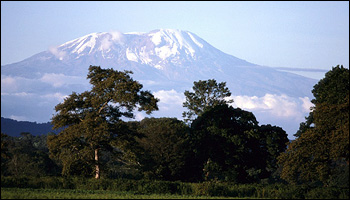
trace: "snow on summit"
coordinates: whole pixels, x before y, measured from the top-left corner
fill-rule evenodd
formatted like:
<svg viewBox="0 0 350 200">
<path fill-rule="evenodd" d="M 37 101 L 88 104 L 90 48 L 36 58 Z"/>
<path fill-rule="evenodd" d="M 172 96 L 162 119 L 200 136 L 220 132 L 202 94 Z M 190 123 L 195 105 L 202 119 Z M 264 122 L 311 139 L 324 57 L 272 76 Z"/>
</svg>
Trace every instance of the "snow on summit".
<svg viewBox="0 0 350 200">
<path fill-rule="evenodd" d="M 225 82 L 234 97 L 235 103 L 243 108 L 252 109 L 267 120 L 285 118 L 286 126 L 290 126 L 293 119 L 296 129 L 304 118 L 303 114 L 292 112 L 298 110 L 296 106 L 309 107 L 308 100 L 312 98 L 312 86 L 318 81 L 290 73 L 282 72 L 269 67 L 260 66 L 246 61 L 225 53 L 214 47 L 193 33 L 186 31 L 171 29 L 157 29 L 147 33 L 141 32 L 133 32 L 123 33 L 116 31 L 92 33 L 72 40 L 39 53 L 17 63 L 1 66 L 2 90 L 6 91 L 1 95 L 2 113 L 5 117 L 13 115 L 44 122 L 49 120 L 55 105 L 62 101 L 62 97 L 74 91 L 79 93 L 90 88 L 86 76 L 90 65 L 100 66 L 104 68 L 112 68 L 120 71 L 129 70 L 133 72 L 132 78 L 141 82 L 144 87 L 158 95 L 161 100 L 159 116 L 179 117 L 182 113 L 182 107 L 183 91 L 191 89 L 194 81 L 214 79 L 218 82 Z M 271 111 L 273 115 L 265 115 Z M 176 98 L 176 104 L 171 100 Z"/>
<path fill-rule="evenodd" d="M 92 33 L 65 43 L 57 47 L 57 51 L 64 53 L 73 54 L 75 59 L 96 53 L 100 53 L 102 57 L 106 59 L 115 57 L 108 54 L 123 53 L 124 57 L 130 61 L 137 62 L 144 64 L 149 64 L 153 66 L 159 66 L 160 62 L 152 63 L 153 60 L 158 60 L 163 61 L 167 59 L 171 59 L 184 53 L 189 56 L 188 58 L 196 59 L 195 55 L 199 49 L 204 47 L 203 43 L 199 41 L 202 40 L 190 32 L 171 29 L 158 29 L 148 33 L 136 32 L 123 33 L 115 31 L 116 32 L 108 32 Z M 142 40 L 142 43 L 137 43 L 137 40 Z M 119 48 L 119 52 L 112 51 Z"/>
<path fill-rule="evenodd" d="M 195 52 L 193 45 L 194 44 L 202 48 L 203 46 L 202 44 L 195 39 L 193 35 L 188 32 L 178 30 L 168 29 L 161 29 L 156 32 L 153 32 L 153 31 L 149 34 L 151 37 L 152 42 L 157 46 L 163 43 L 165 43 L 167 47 L 163 46 L 157 49 L 158 53 L 163 59 L 170 56 L 171 55 L 175 55 L 179 53 L 178 49 L 185 49 L 185 52 L 193 57 Z M 186 36 L 190 36 L 188 37 L 186 39 Z"/>
</svg>

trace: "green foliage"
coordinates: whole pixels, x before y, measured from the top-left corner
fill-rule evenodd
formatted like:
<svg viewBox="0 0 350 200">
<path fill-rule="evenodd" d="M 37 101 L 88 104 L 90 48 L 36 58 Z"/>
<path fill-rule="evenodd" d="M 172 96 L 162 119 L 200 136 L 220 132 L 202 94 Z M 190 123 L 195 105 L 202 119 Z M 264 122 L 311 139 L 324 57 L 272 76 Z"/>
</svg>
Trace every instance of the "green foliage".
<svg viewBox="0 0 350 200">
<path fill-rule="evenodd" d="M 269 125 L 262 125 L 258 128 L 259 136 L 259 148 L 256 150 L 260 152 L 259 156 L 262 161 L 260 168 L 258 169 L 262 169 L 260 179 L 265 179 L 269 178 L 272 179 L 271 175 L 277 170 L 278 166 L 278 162 L 277 157 L 286 150 L 287 144 L 289 141 L 286 133 L 281 127 L 273 126 Z"/>
<path fill-rule="evenodd" d="M 301 122 L 298 130 L 294 135 L 294 136 L 298 138 L 299 137 L 309 129 L 313 128 L 312 125 L 313 127 L 314 119 L 313 114 L 315 113 L 311 112 L 310 112 L 308 117 L 305 117 L 306 121 L 305 122 Z"/>
<path fill-rule="evenodd" d="M 187 195 L 165 194 L 141 194 L 133 192 L 106 191 L 100 190 L 89 190 L 55 189 L 31 189 L 9 188 L 1 188 L 1 199 L 43 199 L 47 198 L 52 199 L 232 199 L 232 197 L 219 197 L 199 196 Z"/>
<path fill-rule="evenodd" d="M 349 188 L 342 188 L 344 189 L 333 187 L 326 188 L 320 187 L 309 187 L 305 185 L 300 185 L 272 184 L 267 185 L 259 184 L 236 184 L 221 182 L 187 183 L 179 182 L 142 180 L 120 179 L 98 179 L 75 177 L 53 177 L 27 178 L 1 177 L 1 182 L 2 188 L 27 188 L 47 190 L 54 189 L 66 189 L 84 191 L 91 193 L 100 193 L 105 190 L 117 192 L 124 192 L 136 194 L 159 194 L 185 195 L 198 197 L 214 197 L 212 196 L 223 197 L 250 198 L 291 199 L 303 199 L 307 198 L 316 199 L 349 199 Z"/>
<path fill-rule="evenodd" d="M 154 178 L 164 180 L 179 180 L 183 179 L 185 162 L 187 158 L 189 149 L 188 140 L 189 128 L 185 123 L 174 118 L 145 118 L 138 124 L 138 132 L 144 136 L 137 140 L 142 149 L 141 155 L 139 155 L 139 160 L 142 170 L 148 178 Z"/>
<path fill-rule="evenodd" d="M 281 154 L 278 159 L 279 163 L 282 167 L 281 177 L 287 181 L 295 184 L 306 183 L 315 185 L 320 184 L 326 186 L 332 186 L 336 185 L 342 187 L 349 187 L 349 173 L 344 173 L 344 169 L 349 168 L 349 75 L 349 70 L 345 68 L 337 66 L 327 73 L 324 79 L 320 80 L 314 87 L 312 91 L 315 97 L 312 101 L 315 105 L 306 122 L 301 124 L 300 129 L 296 135 L 298 138 L 290 144 L 286 152 Z"/>
<path fill-rule="evenodd" d="M 49 158 L 47 145 L 46 144 L 46 135 L 34 136 L 31 133 L 23 132 L 20 137 L 13 137 L 4 135 L 2 138 L 2 154 L 1 173 L 2 175 L 25 176 L 39 176 L 56 175 L 58 170 L 58 166 Z"/>
<path fill-rule="evenodd" d="M 183 104 L 183 107 L 187 107 L 188 111 L 183 113 L 183 117 L 185 118 L 185 121 L 191 121 L 195 116 L 199 116 L 204 112 L 206 108 L 210 108 L 219 105 L 233 102 L 233 100 L 226 100 L 225 98 L 230 96 L 231 94 L 229 90 L 226 86 L 226 81 L 218 84 L 215 79 L 210 79 L 206 81 L 201 80 L 197 82 L 194 82 L 194 86 L 192 88 L 194 92 L 185 91 L 184 96 L 185 94 L 186 100 Z"/>
<path fill-rule="evenodd" d="M 269 125 L 259 127 L 255 116 L 250 112 L 245 111 L 238 108 L 234 108 L 225 104 L 221 104 L 207 110 L 191 124 L 192 132 L 190 138 L 194 155 L 191 164 L 194 173 L 198 178 L 201 172 L 204 180 L 222 180 L 240 183 L 257 182 L 261 179 L 268 178 L 277 168 L 276 157 L 286 148 L 287 138 L 287 134 L 281 128 Z"/>
<path fill-rule="evenodd" d="M 125 148 L 130 143 L 127 139 L 132 139 L 133 132 L 128 130 L 126 125 L 121 121 L 120 117 L 134 117 L 132 112 L 137 106 L 139 111 L 144 110 L 148 114 L 158 109 L 157 104 L 158 100 L 148 91 L 141 91 L 142 85 L 129 76 L 129 71 L 122 72 L 111 69 L 102 69 L 96 66 L 90 66 L 87 77 L 92 85 L 91 91 L 86 91 L 80 94 L 74 92 L 61 103 L 55 107 L 57 114 L 51 119 L 55 129 L 64 127 L 66 128 L 57 135 L 53 135 L 48 138 L 48 144 L 51 156 L 62 164 L 62 175 L 85 175 L 90 176 L 94 172 L 96 178 L 100 178 L 100 171 L 105 170 L 100 168 L 105 165 L 100 158 L 104 152 L 110 151 L 120 155 L 122 152 L 130 158 L 130 152 Z"/>
<path fill-rule="evenodd" d="M 120 117 L 132 117 L 135 107 L 148 113 L 157 109 L 157 99 L 148 91 L 141 91 L 142 85 L 130 78 L 130 72 L 122 72 L 90 66 L 88 78 L 93 86 L 91 90 L 78 94 L 74 92 L 54 109 L 58 112 L 53 118 L 54 128 L 65 128 L 57 135 L 53 134 L 40 136 L 34 136 L 29 133 L 22 133 L 18 139 L 1 134 L 1 187 L 77 189 L 93 191 L 98 190 L 129 191 L 139 194 L 169 194 L 207 196 L 224 196 L 256 198 L 349 198 L 349 80 L 348 69 L 337 66 L 327 73 L 325 78 L 314 86 L 314 107 L 295 135 L 297 139 L 291 143 L 285 152 L 288 139 L 285 131 L 280 127 L 269 125 L 259 125 L 253 113 L 229 106 L 230 101 L 224 100 L 231 95 L 224 83 L 218 84 L 213 80 L 195 82 L 194 93 L 185 91 L 186 101 L 183 105 L 190 110 L 183 115 L 193 122 L 189 125 L 175 118 L 146 118 L 139 122 L 123 122 Z M 284 180 L 293 184 L 245 184 L 248 183 L 266 183 L 277 182 L 279 173 Z M 87 178 L 100 173 L 104 174 L 101 179 Z M 60 169 L 64 177 L 54 177 Z M 126 177 L 134 179 L 122 179 Z"/>
<path fill-rule="evenodd" d="M 305 198 L 308 199 L 345 199 L 349 198 L 349 189 L 342 189 L 329 187 L 327 188 L 316 188 L 312 190 L 311 190 L 305 194 Z"/>
<path fill-rule="evenodd" d="M 328 71 L 325 75 L 325 78 L 321 79 L 314 87 L 312 91 L 313 94 L 315 98 L 312 101 L 315 105 L 323 103 L 334 104 L 339 104 L 346 103 L 346 99 L 344 98 L 349 92 L 349 69 L 345 68 L 341 65 L 341 66 L 337 65 L 336 67 L 332 67 L 332 70 Z"/>
<path fill-rule="evenodd" d="M 126 177 L 138 179 L 142 177 L 152 180 L 213 181 L 229 181 L 235 183 L 246 183 L 259 182 L 263 179 L 268 179 L 276 169 L 276 156 L 285 149 L 286 134 L 281 128 L 269 125 L 258 126 L 258 123 L 253 113 L 227 106 L 231 102 L 224 99 L 231 94 L 224 83 L 217 84 L 215 80 L 194 82 L 197 93 L 193 93 L 193 99 L 201 99 L 198 104 L 201 111 L 192 123 L 191 128 L 185 123 L 174 118 L 147 118 L 139 122 L 122 122 L 119 117 L 132 117 L 132 110 L 138 104 L 139 108 L 146 109 L 146 104 L 155 109 L 157 100 L 152 96 L 147 96 L 147 92 L 140 92 L 142 85 L 131 79 L 128 72 L 120 72 L 109 69 L 105 70 L 91 66 L 88 77 L 93 85 L 92 90 L 78 94 L 74 92 L 54 109 L 58 112 L 53 118 L 54 128 L 64 128 L 58 135 L 52 134 L 46 137 L 51 157 L 62 169 L 62 175 L 68 178 L 63 182 L 66 187 L 70 188 L 69 176 L 91 177 L 94 173 L 98 179 L 103 171 L 103 178 L 117 178 Z M 40 146 L 40 142 L 35 144 Z"/>
<path fill-rule="evenodd" d="M 8 138 L 9 136 L 7 134 L 1 133 L 1 175 L 5 175 L 7 172 L 7 163 L 10 159 L 10 155 L 8 147 L 9 146 L 9 142 Z"/>
</svg>

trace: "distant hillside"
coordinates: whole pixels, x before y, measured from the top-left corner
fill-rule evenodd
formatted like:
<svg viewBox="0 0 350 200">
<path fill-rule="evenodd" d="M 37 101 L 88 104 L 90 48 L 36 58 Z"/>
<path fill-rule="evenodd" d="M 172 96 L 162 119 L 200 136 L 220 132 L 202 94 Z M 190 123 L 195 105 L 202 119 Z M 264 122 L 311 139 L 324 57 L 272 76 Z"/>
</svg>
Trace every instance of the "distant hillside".
<svg viewBox="0 0 350 200">
<path fill-rule="evenodd" d="M 92 89 L 87 78 L 89 66 L 93 65 L 120 71 L 128 70 L 133 72 L 132 79 L 139 82 L 156 97 L 160 99 L 157 112 L 152 113 L 152 117 L 175 117 L 181 120 L 183 112 L 184 91 L 192 89 L 194 81 L 214 79 L 219 83 L 225 82 L 231 93 L 236 106 L 254 113 L 260 123 L 277 125 L 281 127 L 293 138 L 293 134 L 298 130 L 300 122 L 308 115 L 309 111 L 305 106 L 309 105 L 309 99 L 313 99 L 312 89 L 318 80 L 287 72 L 295 68 L 281 69 L 258 65 L 226 53 L 213 46 L 192 32 L 175 29 L 158 29 L 148 32 L 131 32 L 127 33 L 115 32 L 95 32 L 74 39 L 36 54 L 21 61 L 1 66 L 1 75 L 4 82 L 1 89 L 5 95 L 1 95 L 2 116 L 19 116 L 31 121 L 48 122 L 55 113 L 55 106 L 63 101 L 65 97 L 73 92 L 80 93 Z M 145 117 L 145 113 L 135 113 L 140 119 Z"/>
<path fill-rule="evenodd" d="M 15 137 L 20 136 L 20 133 L 24 132 L 28 132 L 35 136 L 40 135 L 46 134 L 50 132 L 53 132 L 57 134 L 59 132 L 56 130 L 52 130 L 52 125 L 50 122 L 44 123 L 40 123 L 24 121 L 17 121 L 12 119 L 1 117 L 1 132 L 6 134 L 10 136 L 14 136 Z"/>
</svg>

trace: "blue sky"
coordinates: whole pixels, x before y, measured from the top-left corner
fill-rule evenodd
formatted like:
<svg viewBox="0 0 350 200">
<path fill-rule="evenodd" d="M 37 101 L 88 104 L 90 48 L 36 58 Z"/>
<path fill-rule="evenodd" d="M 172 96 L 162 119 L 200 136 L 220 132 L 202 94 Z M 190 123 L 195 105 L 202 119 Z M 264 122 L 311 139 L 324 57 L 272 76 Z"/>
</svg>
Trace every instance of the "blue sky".
<svg viewBox="0 0 350 200">
<path fill-rule="evenodd" d="M 64 2 L 22 1 L 18 2 L 8 1 L 1 1 L 1 65 L 8 64 L 20 61 L 49 48 L 88 34 L 95 32 L 119 31 L 124 32 L 147 32 L 160 28 L 167 28 L 185 30 L 194 33 L 215 47 L 227 53 L 256 64 L 273 67 L 307 68 L 328 69 L 339 64 L 349 67 L 349 1 L 324 1 L 296 2 L 292 1 L 264 2 L 209 1 L 143 2 L 109 2 L 80 1 L 70 2 Z"/>
</svg>

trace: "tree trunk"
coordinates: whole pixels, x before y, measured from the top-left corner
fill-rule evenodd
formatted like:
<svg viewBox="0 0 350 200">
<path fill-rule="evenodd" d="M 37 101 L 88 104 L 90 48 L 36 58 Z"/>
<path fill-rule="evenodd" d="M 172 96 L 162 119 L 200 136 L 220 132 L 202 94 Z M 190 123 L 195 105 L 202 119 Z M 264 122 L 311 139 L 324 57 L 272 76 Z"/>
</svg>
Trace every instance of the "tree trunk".
<svg viewBox="0 0 350 200">
<path fill-rule="evenodd" d="M 98 150 L 96 147 L 95 152 L 95 178 L 98 179 L 100 178 L 100 170 L 99 161 Z"/>
</svg>

